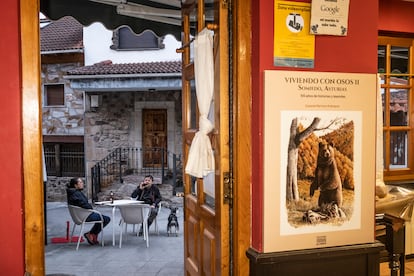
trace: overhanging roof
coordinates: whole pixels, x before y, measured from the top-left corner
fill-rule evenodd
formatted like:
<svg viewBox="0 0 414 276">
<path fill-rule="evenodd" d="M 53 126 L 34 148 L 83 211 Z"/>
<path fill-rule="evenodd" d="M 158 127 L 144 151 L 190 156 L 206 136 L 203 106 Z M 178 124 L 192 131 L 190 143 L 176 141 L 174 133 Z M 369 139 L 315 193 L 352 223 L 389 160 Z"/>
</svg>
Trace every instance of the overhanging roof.
<svg viewBox="0 0 414 276">
<path fill-rule="evenodd" d="M 161 74 L 154 76 L 129 76 L 125 75 L 121 76 L 112 75 L 108 75 L 103 78 L 99 78 L 99 76 L 91 76 L 88 78 L 70 78 L 70 88 L 88 92 L 105 92 L 128 91 L 166 91 L 181 90 L 182 85 L 181 76 L 168 76 Z"/>
<path fill-rule="evenodd" d="M 91 91 L 95 92 L 116 91 L 148 91 L 181 90 L 182 83 L 181 76 L 181 61 L 152 62 L 146 63 L 113 64 L 111 61 L 104 61 L 99 63 L 74 69 L 67 72 L 65 79 L 70 80 L 70 88 L 82 90 L 87 92 Z"/>
<path fill-rule="evenodd" d="M 146 30 L 151 30 L 159 36 L 164 36 L 171 33 L 177 40 L 181 40 L 181 0 L 83 0 L 40 0 L 40 11 L 47 17 L 52 20 L 56 20 L 67 15 L 74 17 L 82 24 L 86 26 L 96 22 L 100 22 L 108 29 L 112 30 L 122 26 L 129 26 L 135 33 L 139 34 Z"/>
</svg>

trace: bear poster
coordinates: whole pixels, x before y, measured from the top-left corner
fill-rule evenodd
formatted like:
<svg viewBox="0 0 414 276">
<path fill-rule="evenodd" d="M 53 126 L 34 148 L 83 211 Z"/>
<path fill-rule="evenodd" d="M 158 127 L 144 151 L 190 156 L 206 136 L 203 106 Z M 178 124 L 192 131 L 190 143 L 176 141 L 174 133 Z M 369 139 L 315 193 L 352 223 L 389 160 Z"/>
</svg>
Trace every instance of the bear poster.
<svg viewBox="0 0 414 276">
<path fill-rule="evenodd" d="M 334 231 L 338 229 L 358 229 L 360 225 L 360 217 L 358 213 L 354 213 L 354 209 L 360 209 L 361 184 L 355 187 L 355 182 L 360 183 L 361 173 L 358 169 L 361 165 L 361 136 L 354 136 L 355 130 L 359 133 L 361 132 L 361 112 L 355 111 L 342 112 L 326 111 L 322 114 L 314 111 L 281 111 L 281 128 L 285 129 L 281 138 L 281 148 L 287 152 L 287 157 L 281 160 L 281 167 L 286 167 L 286 173 L 280 174 L 280 183 L 287 183 L 281 186 L 281 193 L 286 194 L 281 200 L 280 209 L 286 208 L 286 212 L 281 212 L 281 218 L 289 223 L 281 224 L 281 234 L 302 233 L 311 233 L 317 231 Z"/>
<path fill-rule="evenodd" d="M 375 168 L 376 106 L 377 78 L 375 74 L 356 74 L 313 72 L 279 71 L 265 71 L 264 158 L 264 251 L 268 252 L 347 245 L 374 242 L 375 195 Z"/>
</svg>

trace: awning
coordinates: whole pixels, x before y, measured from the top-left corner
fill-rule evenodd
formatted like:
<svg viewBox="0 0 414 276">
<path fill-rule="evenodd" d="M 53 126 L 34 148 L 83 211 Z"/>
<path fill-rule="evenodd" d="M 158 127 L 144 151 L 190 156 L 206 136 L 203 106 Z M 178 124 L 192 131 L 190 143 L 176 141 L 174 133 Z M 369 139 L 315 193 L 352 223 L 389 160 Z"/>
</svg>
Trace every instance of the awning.
<svg viewBox="0 0 414 276">
<path fill-rule="evenodd" d="M 55 20 L 65 16 L 71 16 L 77 19 L 82 25 L 87 26 L 96 22 L 100 22 L 108 29 L 113 30 L 121 26 L 129 26 L 135 33 L 139 34 L 146 30 L 152 30 L 157 36 L 173 35 L 177 40 L 181 40 L 181 0 L 83 0 L 40 0 L 40 10 L 48 19 Z"/>
</svg>

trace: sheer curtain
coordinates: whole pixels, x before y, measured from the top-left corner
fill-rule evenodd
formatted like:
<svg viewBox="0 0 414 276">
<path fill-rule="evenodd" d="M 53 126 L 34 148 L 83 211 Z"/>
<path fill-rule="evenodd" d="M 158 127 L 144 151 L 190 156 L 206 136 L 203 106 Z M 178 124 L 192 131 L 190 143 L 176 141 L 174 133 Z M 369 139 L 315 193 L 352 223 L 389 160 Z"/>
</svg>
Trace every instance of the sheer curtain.
<svg viewBox="0 0 414 276">
<path fill-rule="evenodd" d="M 214 162 L 214 155 L 208 134 L 213 130 L 214 126 L 210 119 L 210 108 L 213 97 L 214 87 L 214 73 L 213 50 L 213 37 L 212 32 L 205 28 L 197 36 L 194 41 L 194 59 L 195 81 L 198 109 L 200 113 L 199 122 L 199 129 L 196 133 L 190 148 L 185 171 L 188 174 L 200 178 L 207 176 L 209 173 L 214 172 L 215 167 Z"/>
</svg>

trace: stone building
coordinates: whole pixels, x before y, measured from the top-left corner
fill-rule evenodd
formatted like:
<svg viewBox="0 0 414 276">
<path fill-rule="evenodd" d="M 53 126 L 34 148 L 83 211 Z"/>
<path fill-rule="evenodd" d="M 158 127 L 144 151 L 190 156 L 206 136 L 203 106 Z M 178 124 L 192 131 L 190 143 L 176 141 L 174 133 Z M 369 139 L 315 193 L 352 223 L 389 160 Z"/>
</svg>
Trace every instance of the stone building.
<svg viewBox="0 0 414 276">
<path fill-rule="evenodd" d="M 182 150 L 181 133 L 181 61 L 169 61 L 114 63 L 108 60 L 85 66 L 86 52 L 93 53 L 92 49 L 86 50 L 84 43 L 84 27 L 71 17 L 65 17 L 49 23 L 40 28 L 41 40 L 42 84 L 43 93 L 42 110 L 42 125 L 46 170 L 47 168 L 46 201 L 66 200 L 65 185 L 71 177 L 85 177 L 87 189 L 91 193 L 91 167 L 116 149 L 123 148 L 134 149 L 141 152 L 143 148 L 164 148 L 167 169 L 173 164 L 169 154 L 180 155 Z M 152 32 L 145 32 L 138 36 L 123 28 L 113 31 L 111 51 L 123 53 L 136 50 L 153 52 L 164 49 L 163 39 L 156 37 Z M 159 162 L 154 154 L 142 154 L 139 164 L 133 166 L 143 168 L 145 162 Z"/>
<path fill-rule="evenodd" d="M 45 188 L 46 200 L 66 200 L 65 185 L 71 177 L 78 176 L 83 177 L 85 173 L 84 158 L 84 92 L 70 88 L 70 82 L 64 79 L 66 72 L 84 65 L 83 26 L 72 17 L 66 17 L 54 22 L 48 22 L 40 29 L 41 49 L 42 107 L 42 122 L 43 142 L 47 179 Z M 72 159 L 76 162 L 68 162 Z"/>
<path fill-rule="evenodd" d="M 164 161 L 169 169 L 173 167 L 171 154 L 181 155 L 182 148 L 181 105 L 181 63 L 177 61 L 127 64 L 114 64 L 107 61 L 100 63 L 75 69 L 68 72 L 66 79 L 70 79 L 72 88 L 85 90 L 85 120 L 84 124 L 85 134 L 85 158 L 87 170 L 86 175 L 90 181 L 90 168 L 99 161 L 118 148 L 131 148 L 138 149 L 137 164 L 131 165 L 127 168 L 134 168 L 139 174 L 143 167 L 157 167 L 161 166 L 160 156 L 155 153 L 148 152 L 149 149 L 165 148 Z"/>
</svg>

